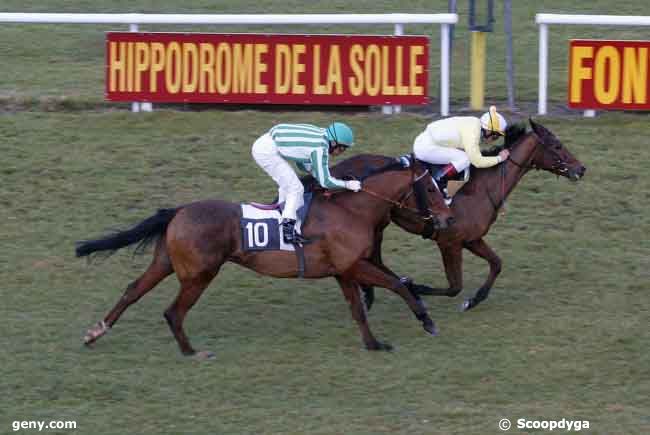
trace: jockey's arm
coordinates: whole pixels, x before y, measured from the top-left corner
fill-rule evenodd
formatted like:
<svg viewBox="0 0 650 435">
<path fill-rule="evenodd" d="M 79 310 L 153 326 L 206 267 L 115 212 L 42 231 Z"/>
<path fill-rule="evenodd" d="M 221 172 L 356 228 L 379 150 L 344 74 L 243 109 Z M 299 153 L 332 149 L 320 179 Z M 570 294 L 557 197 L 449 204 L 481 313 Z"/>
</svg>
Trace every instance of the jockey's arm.
<svg viewBox="0 0 650 435">
<path fill-rule="evenodd" d="M 480 122 L 477 118 L 475 121 L 462 126 L 460 130 L 463 147 L 472 165 L 478 168 L 485 168 L 497 165 L 501 161 L 497 156 L 482 156 L 479 144 L 480 142 L 480 137 L 481 129 Z"/>
<path fill-rule="evenodd" d="M 311 158 L 312 175 L 316 178 L 321 186 L 328 189 L 346 188 L 346 184 L 345 181 L 337 179 L 331 176 L 329 169 L 329 157 L 327 149 L 323 148 L 313 150 L 310 156 Z"/>
</svg>

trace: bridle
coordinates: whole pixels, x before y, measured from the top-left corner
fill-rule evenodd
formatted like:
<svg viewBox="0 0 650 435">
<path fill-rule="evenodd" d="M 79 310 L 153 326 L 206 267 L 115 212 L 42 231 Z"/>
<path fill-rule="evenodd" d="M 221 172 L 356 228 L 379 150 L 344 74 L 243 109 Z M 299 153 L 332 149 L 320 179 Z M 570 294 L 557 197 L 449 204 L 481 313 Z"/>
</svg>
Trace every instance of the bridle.
<svg viewBox="0 0 650 435">
<path fill-rule="evenodd" d="M 544 147 L 544 143 L 540 140 L 536 140 L 535 145 L 535 150 L 530 155 L 527 160 L 522 163 L 517 162 L 510 154 L 506 161 L 511 163 L 523 170 L 521 177 L 527 171 L 531 169 L 538 170 L 543 169 L 538 165 L 530 162 L 534 160 L 539 148 Z M 494 201 L 488 190 L 487 195 L 496 212 L 503 207 L 506 201 L 505 180 L 507 173 L 506 164 L 500 166 L 500 188 L 501 198 L 498 202 Z M 567 163 L 566 160 L 559 157 L 558 153 L 554 153 L 555 161 L 550 169 L 562 173 L 568 171 Z"/>
</svg>

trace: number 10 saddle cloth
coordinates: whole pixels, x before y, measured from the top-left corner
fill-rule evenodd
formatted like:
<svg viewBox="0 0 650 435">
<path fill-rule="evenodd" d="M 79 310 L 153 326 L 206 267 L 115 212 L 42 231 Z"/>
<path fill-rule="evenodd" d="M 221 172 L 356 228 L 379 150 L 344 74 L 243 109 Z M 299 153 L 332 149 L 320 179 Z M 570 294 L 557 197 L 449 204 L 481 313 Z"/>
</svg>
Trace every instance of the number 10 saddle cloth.
<svg viewBox="0 0 650 435">
<path fill-rule="evenodd" d="M 242 247 L 244 251 L 255 251 L 272 250 L 295 251 L 294 245 L 283 243 L 282 228 L 280 224 L 282 210 L 285 203 L 275 204 L 263 204 L 252 202 L 251 203 L 241 203 L 242 218 L 241 216 L 240 225 L 242 237 Z M 306 221 L 312 198 L 312 193 L 304 193 L 304 204 L 297 211 L 296 231 L 302 233 L 301 229 L 302 223 Z"/>
</svg>

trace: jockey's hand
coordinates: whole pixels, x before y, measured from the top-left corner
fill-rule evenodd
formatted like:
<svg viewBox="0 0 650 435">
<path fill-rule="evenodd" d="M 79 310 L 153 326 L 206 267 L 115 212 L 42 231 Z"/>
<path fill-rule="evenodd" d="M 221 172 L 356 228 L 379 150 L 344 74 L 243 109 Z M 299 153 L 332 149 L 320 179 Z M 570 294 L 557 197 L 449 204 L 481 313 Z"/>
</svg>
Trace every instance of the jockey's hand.
<svg viewBox="0 0 650 435">
<path fill-rule="evenodd" d="M 502 162 L 506 161 L 509 157 L 510 153 L 509 150 L 505 149 L 499 153 L 499 156 Z"/>
<path fill-rule="evenodd" d="M 345 186 L 346 188 L 355 192 L 359 192 L 357 191 L 361 190 L 361 182 L 357 180 L 347 180 L 349 181 L 345 181 Z"/>
</svg>

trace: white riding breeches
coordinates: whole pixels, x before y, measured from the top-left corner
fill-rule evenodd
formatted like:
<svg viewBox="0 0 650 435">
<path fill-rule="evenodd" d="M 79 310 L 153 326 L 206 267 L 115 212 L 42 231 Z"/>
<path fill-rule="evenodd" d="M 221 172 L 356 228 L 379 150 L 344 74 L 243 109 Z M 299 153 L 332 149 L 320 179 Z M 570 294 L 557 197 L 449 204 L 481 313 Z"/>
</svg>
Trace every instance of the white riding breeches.
<svg viewBox="0 0 650 435">
<path fill-rule="evenodd" d="M 279 187 L 278 192 L 278 203 L 285 202 L 282 218 L 292 219 L 297 220 L 296 210 L 303 205 L 303 198 L 304 188 L 292 167 L 279 153 L 275 143 L 269 134 L 267 133 L 256 140 L 252 148 L 252 155 L 257 164 L 276 182 Z"/>
<path fill-rule="evenodd" d="M 424 131 L 414 140 L 413 151 L 416 158 L 432 164 L 444 164 L 451 163 L 459 174 L 470 166 L 470 160 L 466 153 L 460 149 L 437 145 L 435 138 L 430 135 L 427 131 Z"/>
</svg>

